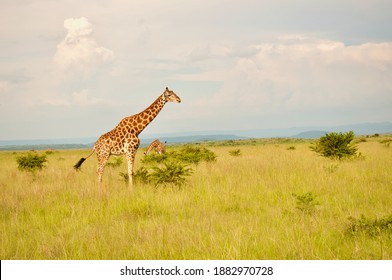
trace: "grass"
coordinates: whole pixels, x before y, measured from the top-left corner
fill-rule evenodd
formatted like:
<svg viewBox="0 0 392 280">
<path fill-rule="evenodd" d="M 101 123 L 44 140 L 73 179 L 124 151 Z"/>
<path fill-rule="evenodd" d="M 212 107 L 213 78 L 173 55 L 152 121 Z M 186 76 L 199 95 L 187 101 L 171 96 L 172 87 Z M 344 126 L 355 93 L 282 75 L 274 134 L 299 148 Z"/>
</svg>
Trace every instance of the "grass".
<svg viewBox="0 0 392 280">
<path fill-rule="evenodd" d="M 310 142 L 286 139 L 250 140 L 218 144 L 207 143 L 209 149 L 217 155 L 216 161 L 199 163 L 193 166 L 194 172 L 182 187 L 137 183 L 133 193 L 129 193 L 127 185 L 119 175 L 121 171 L 126 172 L 126 160 L 117 168 L 106 168 L 102 186 L 98 185 L 95 171 L 97 162 L 95 156 L 86 161 L 81 172 L 76 173 L 72 167 L 87 151 L 62 151 L 48 154 L 46 167 L 34 175 L 17 169 L 16 157 L 24 153 L 0 152 L 0 259 L 392 259 L 392 236 L 386 229 L 376 236 L 360 233 L 349 233 L 354 221 L 362 221 L 364 216 L 372 226 L 372 221 L 385 221 L 392 213 L 392 172 L 390 168 L 392 161 L 392 149 L 380 143 L 382 136 L 358 143 L 359 150 L 364 157 L 360 159 L 335 161 L 318 156 L 309 149 Z M 143 151 L 138 151 L 135 169 L 142 167 Z M 241 156 L 230 156 L 233 146 L 241 151 Z M 182 147 L 169 147 L 168 150 L 181 150 Z M 295 145 L 295 150 L 287 149 Z"/>
</svg>

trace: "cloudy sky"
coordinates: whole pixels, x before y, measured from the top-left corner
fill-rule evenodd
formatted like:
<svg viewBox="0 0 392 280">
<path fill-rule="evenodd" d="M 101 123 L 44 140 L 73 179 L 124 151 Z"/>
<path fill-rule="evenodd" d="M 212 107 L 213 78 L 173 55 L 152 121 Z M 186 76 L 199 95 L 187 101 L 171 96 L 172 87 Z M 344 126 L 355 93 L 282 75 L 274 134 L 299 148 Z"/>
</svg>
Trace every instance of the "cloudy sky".
<svg viewBox="0 0 392 280">
<path fill-rule="evenodd" d="M 188 131 L 259 129 L 392 121 L 392 0 L 249 0 L 235 1 L 211 0 L 207 1 L 155 0 L 138 1 L 116 0 L 0 0 L 0 140 L 94 137 L 111 130 L 124 117 L 138 113 L 150 105 L 167 86 L 181 96 L 182 104 L 169 103 L 155 120 L 144 131 L 142 135 Z"/>
</svg>

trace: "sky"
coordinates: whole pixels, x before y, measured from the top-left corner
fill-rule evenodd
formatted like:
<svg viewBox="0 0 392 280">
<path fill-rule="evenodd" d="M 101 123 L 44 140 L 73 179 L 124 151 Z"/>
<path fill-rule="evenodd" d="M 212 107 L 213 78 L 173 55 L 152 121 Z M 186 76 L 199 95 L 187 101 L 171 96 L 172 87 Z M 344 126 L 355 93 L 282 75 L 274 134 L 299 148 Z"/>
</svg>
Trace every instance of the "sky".
<svg viewBox="0 0 392 280">
<path fill-rule="evenodd" d="M 201 131 L 263 129 L 293 127 L 343 125 L 353 123 L 392 121 L 392 1 L 386 0 L 244 0 L 240 1 L 228 0 L 191 1 L 171 0 L 160 1 L 106 0 L 0 0 L 0 140 L 43 139 L 98 137 L 114 128 L 122 118 L 138 113 L 146 108 L 168 87 L 182 99 L 182 103 L 168 103 L 154 121 L 143 131 L 142 135 Z"/>
</svg>

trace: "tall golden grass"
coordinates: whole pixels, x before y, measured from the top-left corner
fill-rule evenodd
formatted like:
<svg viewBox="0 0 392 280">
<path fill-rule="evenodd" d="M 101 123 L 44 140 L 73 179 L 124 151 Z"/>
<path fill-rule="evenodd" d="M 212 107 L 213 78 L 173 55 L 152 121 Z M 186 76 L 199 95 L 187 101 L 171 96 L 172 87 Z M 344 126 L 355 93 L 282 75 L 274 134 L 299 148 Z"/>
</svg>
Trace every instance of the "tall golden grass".
<svg viewBox="0 0 392 280">
<path fill-rule="evenodd" d="M 334 161 L 319 156 L 309 149 L 309 142 L 259 141 L 247 142 L 235 147 L 217 145 L 208 148 L 217 154 L 217 161 L 192 166 L 194 172 L 183 187 L 135 184 L 132 194 L 119 176 L 119 172 L 126 172 L 126 161 L 118 168 L 106 168 L 101 186 L 97 182 L 95 157 L 91 157 L 84 165 L 81 172 L 75 172 L 71 166 L 88 151 L 59 151 L 48 155 L 47 167 L 35 174 L 18 170 L 15 158 L 20 152 L 0 152 L 0 233 L 0 259 L 282 259 L 392 259 L 392 235 L 390 231 L 380 231 L 379 235 L 371 236 L 363 232 L 348 234 L 349 217 L 359 218 L 362 214 L 369 218 L 381 218 L 392 214 L 392 148 L 379 143 L 378 138 L 370 138 L 365 142 L 358 143 L 363 158 L 343 161 Z M 298 205 L 298 197 L 310 192 L 315 200 L 309 206 L 311 211 L 303 211 Z M 143 152 L 139 150 L 136 161 L 136 169 L 140 168 Z M 240 155 L 233 157 L 232 149 L 240 149 Z"/>
</svg>

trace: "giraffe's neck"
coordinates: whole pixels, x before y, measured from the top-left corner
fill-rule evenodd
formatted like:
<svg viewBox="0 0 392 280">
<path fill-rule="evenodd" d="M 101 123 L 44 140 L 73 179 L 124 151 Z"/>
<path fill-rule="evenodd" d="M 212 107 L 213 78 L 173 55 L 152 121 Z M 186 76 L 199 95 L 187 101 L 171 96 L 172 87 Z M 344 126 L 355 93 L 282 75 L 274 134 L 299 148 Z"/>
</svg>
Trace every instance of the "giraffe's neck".
<svg viewBox="0 0 392 280">
<path fill-rule="evenodd" d="M 156 140 L 152 142 L 148 147 L 145 153 L 147 156 L 151 151 L 152 149 L 156 147 L 157 143 Z"/>
<path fill-rule="evenodd" d="M 151 144 L 147 149 L 145 153 L 147 155 L 150 153 L 153 148 L 153 147 Z"/>
<path fill-rule="evenodd" d="M 136 117 L 137 124 L 136 129 L 137 127 L 137 134 L 141 133 L 148 125 L 159 113 L 162 109 L 166 103 L 163 95 L 160 95 L 150 106 L 140 113 L 134 116 L 135 119 Z"/>
</svg>

